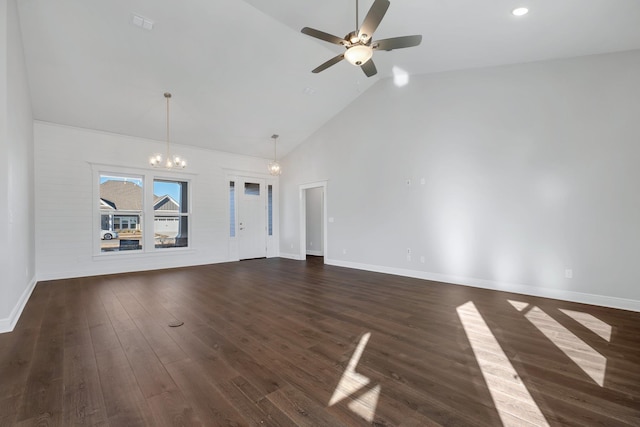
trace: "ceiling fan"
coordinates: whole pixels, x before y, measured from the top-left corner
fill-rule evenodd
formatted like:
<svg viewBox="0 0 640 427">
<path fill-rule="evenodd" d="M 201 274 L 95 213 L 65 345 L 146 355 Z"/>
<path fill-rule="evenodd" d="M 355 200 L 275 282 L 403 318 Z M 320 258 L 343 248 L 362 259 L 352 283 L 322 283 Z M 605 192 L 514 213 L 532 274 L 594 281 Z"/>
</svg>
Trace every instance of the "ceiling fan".
<svg viewBox="0 0 640 427">
<path fill-rule="evenodd" d="M 352 64 L 360 67 L 368 77 L 375 75 L 377 70 L 372 58 L 374 49 L 387 51 L 420 45 L 422 39 L 421 35 L 404 36 L 374 41 L 372 39 L 373 34 L 379 25 L 390 5 L 389 0 L 375 0 L 359 29 L 358 8 L 358 0 L 356 0 L 356 30 L 342 38 L 305 26 L 300 32 L 324 41 L 344 46 L 347 51 L 329 60 L 312 70 L 313 73 L 318 73 L 345 59 Z"/>
</svg>

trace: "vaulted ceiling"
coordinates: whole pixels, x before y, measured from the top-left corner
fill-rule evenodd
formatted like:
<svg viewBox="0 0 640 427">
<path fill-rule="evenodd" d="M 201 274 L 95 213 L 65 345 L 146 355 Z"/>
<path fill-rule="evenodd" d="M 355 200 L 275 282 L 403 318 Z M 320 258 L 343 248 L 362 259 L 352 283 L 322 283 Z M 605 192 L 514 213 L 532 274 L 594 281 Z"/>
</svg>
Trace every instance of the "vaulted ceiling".
<svg viewBox="0 0 640 427">
<path fill-rule="evenodd" d="M 171 135 L 176 143 L 262 157 L 272 155 L 272 133 L 280 133 L 279 152 L 285 155 L 380 79 L 399 73 L 411 75 L 629 50 L 640 48 L 640 0 L 391 0 L 391 5 L 373 39 L 416 34 L 424 35 L 421 46 L 373 54 L 379 73 L 368 79 L 362 71 L 344 61 L 315 75 L 310 70 L 343 51 L 342 47 L 319 41 L 299 32 L 305 25 L 342 37 L 355 28 L 355 0 L 18 0 L 18 6 L 34 114 L 38 120 L 160 140 L 165 140 L 166 120 L 164 92 L 171 91 Z M 514 17 L 510 11 L 518 6 L 530 7 L 529 15 Z M 132 24 L 135 15 L 153 24 L 150 30 Z M 359 6 L 361 20 L 374 0 L 361 0 Z"/>
</svg>

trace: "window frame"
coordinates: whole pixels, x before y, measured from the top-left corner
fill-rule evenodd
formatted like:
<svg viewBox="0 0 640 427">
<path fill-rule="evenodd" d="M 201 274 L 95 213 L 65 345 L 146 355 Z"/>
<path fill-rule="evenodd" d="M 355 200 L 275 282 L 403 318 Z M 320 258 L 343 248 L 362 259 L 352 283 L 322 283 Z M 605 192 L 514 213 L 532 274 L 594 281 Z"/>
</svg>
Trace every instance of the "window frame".
<svg viewBox="0 0 640 427">
<path fill-rule="evenodd" d="M 181 252 L 192 250 L 192 239 L 195 231 L 192 210 L 193 180 L 193 174 L 163 170 L 130 168 L 112 165 L 90 163 L 92 170 L 92 185 L 93 189 L 92 206 L 93 219 L 92 226 L 93 257 L 97 259 L 112 257 L 130 257 L 170 253 L 174 251 Z M 101 176 L 110 176 L 134 178 L 142 180 L 143 196 L 143 208 L 140 214 L 140 223 L 142 227 L 141 249 L 120 251 L 102 251 L 100 234 L 101 226 L 101 217 L 103 213 L 100 208 L 100 180 Z M 154 203 L 153 184 L 156 180 L 187 183 L 187 203 L 185 215 L 188 215 L 188 237 L 186 246 L 178 247 L 156 248 L 154 236 L 154 221 L 156 214 L 154 210 Z"/>
<path fill-rule="evenodd" d="M 153 181 L 154 188 L 156 181 L 180 184 L 185 184 L 186 188 L 186 194 L 187 202 L 185 211 L 174 213 L 166 213 L 163 211 L 157 211 L 153 210 L 154 249 L 164 251 L 172 249 L 178 249 L 189 248 L 190 243 L 191 227 L 191 182 L 185 179 L 169 178 L 160 178 L 156 176 Z M 187 230 L 187 244 L 183 246 L 176 246 L 160 247 L 156 246 L 155 231 L 155 224 L 156 218 L 161 219 L 174 218 L 178 216 L 178 222 L 180 222 L 182 218 L 186 218 Z M 182 210 L 183 208 L 182 201 L 177 201 Z M 152 196 L 154 192 L 152 189 Z"/>
<path fill-rule="evenodd" d="M 97 253 L 101 255 L 110 255 L 121 252 L 121 248 L 116 248 L 112 250 L 103 250 L 101 237 L 102 223 L 102 216 L 105 215 L 126 217 L 139 216 L 138 224 L 142 227 L 142 235 L 144 235 L 145 227 L 144 213 L 145 205 L 145 199 L 144 197 L 146 185 L 145 176 L 137 172 L 128 171 L 99 170 L 97 174 L 94 174 L 94 185 L 96 185 L 96 197 L 93 198 L 94 206 L 97 211 L 97 215 L 94 214 L 94 218 L 97 218 L 97 228 L 94 224 L 93 232 L 97 239 Z M 130 210 L 112 211 L 106 212 L 101 209 L 103 205 L 100 201 L 101 197 L 100 186 L 100 182 L 103 177 L 108 177 L 121 178 L 126 181 L 127 179 L 140 181 L 142 189 L 141 210 Z M 144 248 L 144 242 L 141 238 L 141 248 L 130 249 L 123 252 L 134 253 L 140 253 Z M 115 218 L 112 217 L 110 226 L 115 232 Z M 118 239 L 121 239 L 122 228 L 118 233 Z"/>
<path fill-rule="evenodd" d="M 227 179 L 228 185 L 229 194 L 227 206 L 228 210 L 229 228 L 229 239 L 235 239 L 237 232 L 236 230 L 237 216 L 236 211 L 237 213 L 236 204 L 237 204 L 236 195 L 237 190 L 235 178 Z"/>
<path fill-rule="evenodd" d="M 273 198 L 274 188 L 273 184 L 269 183 L 267 185 L 267 237 L 273 237 L 274 226 L 273 215 L 274 206 L 273 205 Z"/>
</svg>

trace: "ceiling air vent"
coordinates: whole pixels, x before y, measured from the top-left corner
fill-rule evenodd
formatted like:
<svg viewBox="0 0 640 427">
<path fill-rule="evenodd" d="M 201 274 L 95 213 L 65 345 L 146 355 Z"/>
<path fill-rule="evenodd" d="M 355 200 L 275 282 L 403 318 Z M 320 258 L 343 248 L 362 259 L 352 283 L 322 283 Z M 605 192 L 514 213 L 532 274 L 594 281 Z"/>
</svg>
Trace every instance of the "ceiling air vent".
<svg viewBox="0 0 640 427">
<path fill-rule="evenodd" d="M 153 21 L 150 20 L 144 17 L 134 14 L 132 16 L 132 24 L 145 30 L 152 30 L 154 25 Z"/>
</svg>

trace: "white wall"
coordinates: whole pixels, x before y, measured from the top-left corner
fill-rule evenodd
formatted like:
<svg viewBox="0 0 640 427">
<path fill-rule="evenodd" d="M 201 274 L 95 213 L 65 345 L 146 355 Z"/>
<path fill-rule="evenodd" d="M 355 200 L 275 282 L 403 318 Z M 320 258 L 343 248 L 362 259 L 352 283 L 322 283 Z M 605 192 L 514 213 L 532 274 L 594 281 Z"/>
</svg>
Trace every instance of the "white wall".
<svg viewBox="0 0 640 427">
<path fill-rule="evenodd" d="M 636 262 L 640 249 L 640 139 L 640 51 L 412 77 L 408 85 L 398 88 L 392 79 L 381 80 L 284 159 L 281 186 L 281 250 L 298 251 L 298 184 L 328 179 L 327 215 L 335 220 L 328 224 L 328 263 L 490 288 L 640 310 L 640 263 Z M 567 268 L 573 271 L 573 279 L 565 278 Z"/>
<path fill-rule="evenodd" d="M 321 256 L 323 255 L 323 201 L 323 188 L 319 187 L 314 188 L 305 189 L 306 201 L 306 253 L 310 255 Z"/>
<path fill-rule="evenodd" d="M 0 280 L 0 333 L 12 330 L 35 284 L 34 212 L 33 172 L 33 139 L 32 116 L 18 15 L 15 0 L 1 0 L 0 5 L 0 160 L 0 236 L 0 269 L 2 276 Z"/>
<path fill-rule="evenodd" d="M 200 149 L 172 144 L 172 151 L 183 155 L 190 164 L 179 176 L 190 180 L 192 213 L 189 226 L 189 249 L 166 249 L 144 254 L 128 252 L 101 254 L 96 249 L 98 229 L 95 224 L 96 215 L 94 210 L 98 203 L 97 184 L 94 174 L 96 170 L 115 172 L 126 171 L 130 173 L 156 173 L 169 178 L 177 176 L 163 170 L 152 170 L 146 165 L 149 154 L 163 151 L 163 142 L 39 122 L 34 125 L 35 132 L 36 198 L 36 236 L 38 280 L 63 278 L 213 263 L 233 260 L 230 250 L 229 223 L 229 190 L 227 177 L 239 174 L 264 177 L 273 187 L 277 207 L 278 182 L 266 173 L 268 160 Z M 276 236 L 268 244 L 270 256 L 277 256 L 278 241 Z"/>
</svg>

